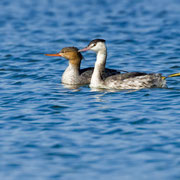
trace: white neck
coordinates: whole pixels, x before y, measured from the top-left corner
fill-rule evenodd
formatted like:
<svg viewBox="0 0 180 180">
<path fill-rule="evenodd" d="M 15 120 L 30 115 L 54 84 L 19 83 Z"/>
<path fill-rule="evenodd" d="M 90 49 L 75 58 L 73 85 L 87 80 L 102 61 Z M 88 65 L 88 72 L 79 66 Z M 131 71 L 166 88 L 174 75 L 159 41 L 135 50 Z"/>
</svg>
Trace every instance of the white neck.
<svg viewBox="0 0 180 180">
<path fill-rule="evenodd" d="M 100 87 L 103 83 L 103 81 L 101 77 L 102 73 L 102 72 L 105 68 L 106 60 L 107 56 L 107 52 L 106 48 L 97 52 L 96 60 L 94 69 L 91 80 L 90 85 L 90 87 Z"/>
<path fill-rule="evenodd" d="M 79 76 L 79 67 L 73 64 L 69 63 L 69 65 L 64 72 L 62 76 L 62 82 L 68 84 L 72 84 L 72 82 L 76 81 Z"/>
</svg>

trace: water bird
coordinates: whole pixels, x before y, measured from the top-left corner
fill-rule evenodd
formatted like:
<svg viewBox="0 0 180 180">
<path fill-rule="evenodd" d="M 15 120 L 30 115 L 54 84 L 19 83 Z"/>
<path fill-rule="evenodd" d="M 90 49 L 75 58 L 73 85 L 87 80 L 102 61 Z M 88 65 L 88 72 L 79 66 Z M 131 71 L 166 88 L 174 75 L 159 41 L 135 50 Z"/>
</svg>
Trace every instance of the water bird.
<svg viewBox="0 0 180 180">
<path fill-rule="evenodd" d="M 105 40 L 103 39 L 95 39 L 90 42 L 87 47 L 84 48 L 79 50 L 79 52 L 91 50 L 95 52 L 96 52 L 96 59 L 94 71 L 91 78 L 90 87 L 93 88 L 114 89 L 132 89 L 153 88 L 161 88 L 166 87 L 166 78 L 178 76 L 180 76 L 180 73 L 172 74 L 166 77 L 161 75 L 160 73 L 152 73 L 134 72 L 130 72 L 119 74 L 113 75 L 104 79 L 103 80 L 101 75 L 106 63 L 107 54 L 107 50 Z"/>
<path fill-rule="evenodd" d="M 44 54 L 47 56 L 59 56 L 69 60 L 69 64 L 62 76 L 62 83 L 72 85 L 82 85 L 89 84 L 93 73 L 94 68 L 92 67 L 87 68 L 83 69 L 80 69 L 81 61 L 83 58 L 83 57 L 79 51 L 78 53 L 78 48 L 74 47 L 64 47 L 59 53 L 53 54 Z M 104 68 L 101 71 L 102 75 L 102 79 L 104 79 L 111 75 L 117 74 L 121 73 L 117 71 L 112 69 Z"/>
</svg>

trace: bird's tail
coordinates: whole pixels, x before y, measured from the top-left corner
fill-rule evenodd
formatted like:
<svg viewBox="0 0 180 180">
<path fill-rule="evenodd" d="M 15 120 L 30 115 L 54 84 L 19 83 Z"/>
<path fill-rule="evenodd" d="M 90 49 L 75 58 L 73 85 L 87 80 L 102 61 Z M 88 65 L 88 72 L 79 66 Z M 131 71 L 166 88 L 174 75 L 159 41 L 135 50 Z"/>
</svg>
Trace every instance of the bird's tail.
<svg viewBox="0 0 180 180">
<path fill-rule="evenodd" d="M 166 77 L 164 76 L 162 76 L 162 79 L 165 79 L 171 77 L 175 77 L 180 76 L 180 73 L 174 73 L 176 74 L 171 74 Z"/>
</svg>

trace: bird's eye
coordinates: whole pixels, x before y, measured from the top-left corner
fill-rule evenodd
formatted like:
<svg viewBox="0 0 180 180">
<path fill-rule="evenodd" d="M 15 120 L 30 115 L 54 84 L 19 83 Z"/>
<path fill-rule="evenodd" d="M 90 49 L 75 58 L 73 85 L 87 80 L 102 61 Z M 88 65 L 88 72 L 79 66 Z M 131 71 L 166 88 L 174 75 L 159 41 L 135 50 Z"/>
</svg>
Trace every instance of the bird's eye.
<svg viewBox="0 0 180 180">
<path fill-rule="evenodd" d="M 94 43 L 90 46 L 92 47 L 96 46 L 96 43 Z"/>
</svg>

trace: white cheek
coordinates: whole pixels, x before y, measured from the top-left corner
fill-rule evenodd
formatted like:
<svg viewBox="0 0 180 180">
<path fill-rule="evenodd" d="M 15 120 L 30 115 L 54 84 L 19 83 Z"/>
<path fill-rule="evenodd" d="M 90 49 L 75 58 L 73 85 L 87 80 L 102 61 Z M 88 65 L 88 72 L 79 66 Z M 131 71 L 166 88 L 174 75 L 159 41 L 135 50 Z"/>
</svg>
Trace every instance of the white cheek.
<svg viewBox="0 0 180 180">
<path fill-rule="evenodd" d="M 97 50 L 98 52 L 98 48 L 95 46 L 96 47 L 92 47 L 91 50 L 96 52 Z"/>
</svg>

